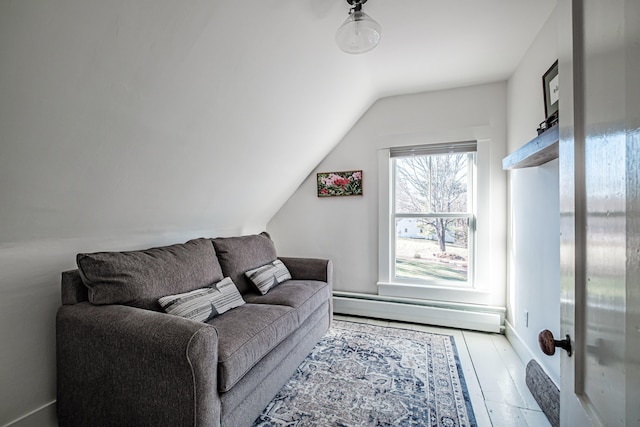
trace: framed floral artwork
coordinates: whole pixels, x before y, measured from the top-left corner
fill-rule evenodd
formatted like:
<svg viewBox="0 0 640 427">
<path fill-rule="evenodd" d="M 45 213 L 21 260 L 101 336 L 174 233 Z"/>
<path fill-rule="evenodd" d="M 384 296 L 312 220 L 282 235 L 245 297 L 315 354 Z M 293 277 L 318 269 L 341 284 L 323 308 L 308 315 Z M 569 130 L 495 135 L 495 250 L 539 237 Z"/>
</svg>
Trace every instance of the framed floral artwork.
<svg viewBox="0 0 640 427">
<path fill-rule="evenodd" d="M 354 170 L 356 171 L 330 172 L 317 173 L 317 196 L 320 197 L 345 196 L 354 196 L 363 194 L 362 177 L 362 170 Z"/>
</svg>

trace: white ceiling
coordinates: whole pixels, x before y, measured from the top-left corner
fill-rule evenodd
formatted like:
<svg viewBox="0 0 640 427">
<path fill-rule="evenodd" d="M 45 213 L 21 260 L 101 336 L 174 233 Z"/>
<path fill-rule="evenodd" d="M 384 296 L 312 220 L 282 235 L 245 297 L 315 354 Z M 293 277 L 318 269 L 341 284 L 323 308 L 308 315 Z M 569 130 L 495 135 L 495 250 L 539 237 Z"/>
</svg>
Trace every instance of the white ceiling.
<svg viewBox="0 0 640 427">
<path fill-rule="evenodd" d="M 506 80 L 512 73 L 555 6 L 557 0 L 452 0 L 448 1 L 420 0 L 389 1 L 385 0 L 370 0 L 363 9 L 383 26 L 383 38 L 378 48 L 365 56 L 368 71 L 372 76 L 375 88 L 381 95 L 461 86 L 492 81 Z"/>
<path fill-rule="evenodd" d="M 162 229 L 234 229 L 266 224 L 314 167 L 334 147 L 368 107 L 379 97 L 504 80 L 509 77 L 555 6 L 557 0 L 370 0 L 363 9 L 383 26 L 382 42 L 374 51 L 361 55 L 347 55 L 338 49 L 333 38 L 337 28 L 346 18 L 349 7 L 345 0 L 143 0 L 132 2 L 113 0 L 65 0 L 54 2 L 0 2 L 0 189 L 2 193 L 0 240 Z"/>
</svg>

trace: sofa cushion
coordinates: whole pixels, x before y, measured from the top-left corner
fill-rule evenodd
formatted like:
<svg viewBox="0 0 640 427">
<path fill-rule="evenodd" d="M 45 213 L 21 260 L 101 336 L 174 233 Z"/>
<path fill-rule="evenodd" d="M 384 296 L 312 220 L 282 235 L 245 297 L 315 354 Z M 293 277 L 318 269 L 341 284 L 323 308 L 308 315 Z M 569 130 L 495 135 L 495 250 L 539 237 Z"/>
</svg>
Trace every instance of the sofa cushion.
<svg viewBox="0 0 640 427">
<path fill-rule="evenodd" d="M 254 235 L 224 238 L 216 238 L 212 240 L 224 275 L 230 277 L 234 282 L 242 295 L 255 288 L 245 275 L 245 272 L 275 261 L 277 258 L 275 247 L 268 233 L 264 232 L 258 235 Z"/>
<path fill-rule="evenodd" d="M 89 288 L 88 297 L 92 304 L 122 304 L 160 311 L 161 309 L 157 301 L 160 297 L 170 294 L 181 293 L 208 286 L 224 278 L 213 247 L 209 239 L 195 239 L 185 243 L 136 251 L 114 252 L 81 253 L 77 255 L 77 265 L 83 282 Z"/>
<path fill-rule="evenodd" d="M 205 322 L 217 315 L 222 314 L 245 303 L 231 279 L 227 277 L 221 281 L 210 287 L 199 289 L 185 293 L 162 297 L 158 301 L 165 311 L 170 314 L 187 318 L 196 321 Z"/>
<path fill-rule="evenodd" d="M 272 289 L 265 295 L 260 295 L 256 293 L 250 293 L 243 296 L 247 303 L 256 304 L 282 305 L 291 307 L 295 309 L 300 325 L 319 307 L 327 300 L 331 298 L 331 288 L 326 282 L 309 280 L 289 280 Z"/>
<path fill-rule="evenodd" d="M 280 260 L 276 260 L 271 263 L 246 272 L 245 275 L 258 289 L 262 295 L 265 295 L 270 289 L 287 280 L 291 279 L 291 275 L 285 265 Z"/>
<path fill-rule="evenodd" d="M 290 307 L 282 306 L 245 304 L 220 316 L 215 317 L 207 322 L 216 329 L 218 336 L 218 388 L 221 393 L 229 390 L 258 362 L 298 327 L 296 311 Z"/>
</svg>

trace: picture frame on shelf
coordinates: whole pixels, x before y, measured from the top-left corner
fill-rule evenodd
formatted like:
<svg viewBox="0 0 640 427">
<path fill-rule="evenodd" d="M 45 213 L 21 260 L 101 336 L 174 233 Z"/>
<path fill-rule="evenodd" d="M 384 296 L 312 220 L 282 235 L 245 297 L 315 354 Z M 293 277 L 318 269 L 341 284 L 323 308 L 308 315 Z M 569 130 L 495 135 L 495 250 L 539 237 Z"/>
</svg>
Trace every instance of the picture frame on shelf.
<svg viewBox="0 0 640 427">
<path fill-rule="evenodd" d="M 558 117 L 559 99 L 559 88 L 558 65 L 557 59 L 553 64 L 544 74 L 542 78 L 545 115 L 545 119 L 548 119 L 553 116 Z"/>
</svg>

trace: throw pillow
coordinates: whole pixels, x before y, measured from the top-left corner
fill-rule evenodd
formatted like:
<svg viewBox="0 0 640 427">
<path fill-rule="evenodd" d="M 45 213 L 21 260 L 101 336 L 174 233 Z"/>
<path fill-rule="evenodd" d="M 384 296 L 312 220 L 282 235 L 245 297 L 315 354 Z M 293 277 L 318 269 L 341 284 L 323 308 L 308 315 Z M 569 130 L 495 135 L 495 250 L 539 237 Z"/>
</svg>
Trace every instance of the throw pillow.
<svg viewBox="0 0 640 427">
<path fill-rule="evenodd" d="M 290 273 L 284 264 L 280 260 L 276 260 L 271 263 L 246 272 L 245 274 L 258 289 L 264 296 L 270 289 L 287 280 L 291 279 Z"/>
<path fill-rule="evenodd" d="M 190 292 L 162 297 L 158 301 L 159 303 L 167 313 L 187 318 L 196 321 L 205 322 L 216 316 L 245 303 L 232 280 L 228 276 L 221 281 L 211 287 L 199 289 Z"/>
<path fill-rule="evenodd" d="M 223 238 L 217 238 L 213 239 L 213 244 L 224 275 L 225 277 L 229 277 L 233 280 L 241 294 L 245 294 L 253 289 L 252 284 L 245 275 L 246 271 L 257 268 L 271 262 L 275 261 L 277 257 L 275 246 L 268 233 L 264 232 L 257 235 Z"/>
</svg>

